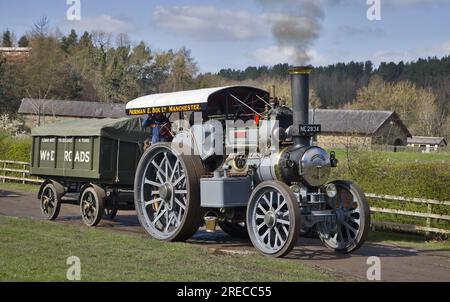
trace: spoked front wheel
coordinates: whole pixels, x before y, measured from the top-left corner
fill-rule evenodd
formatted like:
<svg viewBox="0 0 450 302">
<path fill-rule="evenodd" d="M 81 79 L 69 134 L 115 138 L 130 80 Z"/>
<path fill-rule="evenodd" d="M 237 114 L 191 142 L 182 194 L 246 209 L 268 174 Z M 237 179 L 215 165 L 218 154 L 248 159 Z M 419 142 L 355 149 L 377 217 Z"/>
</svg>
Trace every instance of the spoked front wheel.
<svg viewBox="0 0 450 302">
<path fill-rule="evenodd" d="M 250 198 L 247 210 L 247 224 L 249 236 L 255 248 L 263 254 L 268 256 L 279 257 L 287 255 L 293 248 L 298 240 L 300 228 L 300 211 L 296 198 L 290 188 L 285 184 L 278 181 L 268 181 L 262 183 L 256 187 Z"/>
<path fill-rule="evenodd" d="M 333 221 L 324 222 L 317 225 L 319 236 L 323 243 L 329 248 L 341 253 L 349 253 L 358 249 L 366 240 L 370 227 L 370 209 L 364 193 L 357 185 L 349 181 L 336 181 L 332 183 L 336 186 L 336 196 L 328 201 L 328 207 L 336 212 L 336 219 Z"/>
</svg>

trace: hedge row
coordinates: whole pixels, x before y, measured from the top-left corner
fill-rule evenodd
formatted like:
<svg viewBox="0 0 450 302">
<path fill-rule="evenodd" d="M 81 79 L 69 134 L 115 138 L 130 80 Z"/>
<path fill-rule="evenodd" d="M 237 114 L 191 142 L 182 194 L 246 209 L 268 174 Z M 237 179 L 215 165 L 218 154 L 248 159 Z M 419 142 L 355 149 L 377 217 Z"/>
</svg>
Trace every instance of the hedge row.
<svg viewBox="0 0 450 302">
<path fill-rule="evenodd" d="M 432 199 L 446 201 L 450 201 L 450 162 L 393 162 L 379 157 L 375 157 L 367 153 L 360 154 L 352 154 L 351 161 L 342 161 L 338 168 L 334 169 L 332 177 L 335 179 L 351 179 L 358 183 L 365 191 L 377 194 L 395 195 L 399 196 Z"/>
<path fill-rule="evenodd" d="M 427 162 L 395 161 L 389 160 L 379 154 L 370 152 L 361 153 L 355 152 L 349 155 L 348 160 L 344 158 L 339 164 L 338 168 L 334 169 L 332 175 L 333 179 L 350 179 L 358 183 L 364 191 L 382 195 L 394 195 L 399 196 L 432 199 L 443 201 L 450 201 L 450 161 L 444 161 L 440 162 L 432 161 Z M 372 207 L 386 208 L 417 212 L 428 213 L 428 206 L 424 204 L 386 200 L 368 200 Z M 372 219 L 380 221 L 426 226 L 426 218 L 413 217 L 394 214 L 380 213 L 374 213 Z M 450 222 L 443 220 L 431 219 L 431 227 L 446 229 L 450 230 Z M 449 215 L 449 206 L 431 205 L 431 212 L 435 214 Z"/>
<path fill-rule="evenodd" d="M 4 135 L 0 137 L 0 160 L 5 160 L 30 162 L 31 138 L 26 137 L 22 138 L 13 137 Z"/>
</svg>

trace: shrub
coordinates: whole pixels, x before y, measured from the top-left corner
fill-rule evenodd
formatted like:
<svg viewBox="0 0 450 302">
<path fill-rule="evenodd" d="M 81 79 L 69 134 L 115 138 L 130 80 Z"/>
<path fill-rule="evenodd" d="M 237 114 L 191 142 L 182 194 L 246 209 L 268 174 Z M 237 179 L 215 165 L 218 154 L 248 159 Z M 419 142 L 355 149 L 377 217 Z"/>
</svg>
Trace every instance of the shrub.
<svg viewBox="0 0 450 302">
<path fill-rule="evenodd" d="M 30 162 L 31 138 L 27 137 L 13 137 L 6 135 L 0 133 L 0 159 L 6 160 L 19 161 Z"/>
</svg>

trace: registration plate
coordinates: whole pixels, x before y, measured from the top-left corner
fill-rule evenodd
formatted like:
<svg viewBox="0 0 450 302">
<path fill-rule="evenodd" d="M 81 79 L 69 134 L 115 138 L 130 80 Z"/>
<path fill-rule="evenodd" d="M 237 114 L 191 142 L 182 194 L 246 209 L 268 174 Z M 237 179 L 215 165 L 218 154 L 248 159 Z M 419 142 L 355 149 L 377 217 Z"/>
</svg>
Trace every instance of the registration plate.
<svg viewBox="0 0 450 302">
<path fill-rule="evenodd" d="M 299 134 L 302 136 L 312 136 L 316 134 L 321 133 L 321 125 L 300 125 L 299 128 Z"/>
</svg>

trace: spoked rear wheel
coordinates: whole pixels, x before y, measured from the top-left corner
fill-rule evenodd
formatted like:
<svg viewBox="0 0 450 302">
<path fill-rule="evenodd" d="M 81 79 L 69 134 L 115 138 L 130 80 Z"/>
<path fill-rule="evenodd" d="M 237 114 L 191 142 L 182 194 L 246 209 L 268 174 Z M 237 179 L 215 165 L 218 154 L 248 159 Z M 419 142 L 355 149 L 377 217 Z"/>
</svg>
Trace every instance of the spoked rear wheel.
<svg viewBox="0 0 450 302">
<path fill-rule="evenodd" d="M 104 201 L 105 195 L 102 190 L 97 190 L 92 187 L 87 187 L 82 193 L 80 200 L 80 210 L 83 221 L 86 225 L 92 227 L 97 225 L 101 221 L 104 210 Z"/>
<path fill-rule="evenodd" d="M 317 225 L 319 236 L 323 243 L 329 248 L 334 250 L 339 253 L 349 253 L 358 249 L 366 240 L 370 227 L 370 211 L 368 203 L 364 193 L 357 185 L 349 181 L 335 181 L 337 192 L 336 196 L 328 201 L 328 207 L 336 212 L 336 220 L 333 222 L 325 222 Z"/>
<path fill-rule="evenodd" d="M 197 176 L 198 167 L 195 167 L 194 160 L 191 156 L 183 156 L 172 150 L 169 144 L 159 143 L 149 148 L 142 157 L 137 169 L 135 181 L 135 205 L 140 223 L 151 237 L 159 240 L 172 241 L 182 241 L 191 237 L 197 230 L 201 223 L 201 215 L 199 189 L 199 176 Z"/>
<path fill-rule="evenodd" d="M 41 211 L 44 216 L 47 220 L 55 220 L 58 216 L 60 211 L 61 205 L 61 197 L 53 183 L 47 183 L 42 190 L 40 198 L 40 203 Z"/>
<path fill-rule="evenodd" d="M 300 213 L 299 206 L 293 193 L 287 185 L 278 181 L 268 181 L 262 183 L 256 187 L 249 201 L 247 212 L 247 225 L 250 238 L 255 248 L 263 254 L 268 256 L 279 257 L 287 255 L 293 248 L 298 240 L 300 228 Z"/>
</svg>

